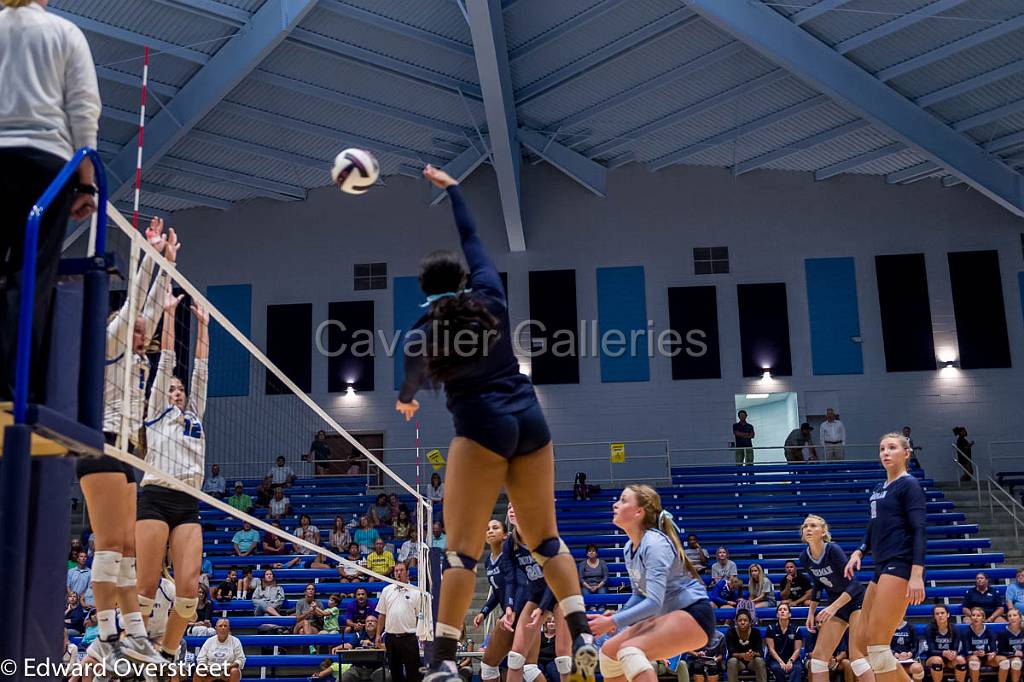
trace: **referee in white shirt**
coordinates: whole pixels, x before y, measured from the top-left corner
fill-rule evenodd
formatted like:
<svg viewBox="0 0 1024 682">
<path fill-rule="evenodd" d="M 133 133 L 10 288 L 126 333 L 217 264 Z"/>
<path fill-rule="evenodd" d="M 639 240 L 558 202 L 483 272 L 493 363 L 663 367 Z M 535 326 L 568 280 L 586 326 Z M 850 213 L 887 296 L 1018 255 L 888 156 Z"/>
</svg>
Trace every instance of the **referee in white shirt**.
<svg viewBox="0 0 1024 682">
<path fill-rule="evenodd" d="M 0 99 L 0 326 L 0 399 L 10 399 L 13 392 L 18 312 L 26 221 L 31 208 L 79 146 L 96 147 L 101 106 L 94 64 L 84 34 L 71 22 L 46 12 L 47 0 L 0 0 L 0 79 L 3 95 Z M 80 167 L 77 180 L 73 179 L 51 204 L 41 220 L 39 235 L 32 354 L 34 366 L 45 366 L 44 339 L 53 289 L 57 280 L 61 248 L 69 215 L 82 220 L 96 211 L 94 171 L 88 159 Z M 38 401 L 44 400 L 45 373 L 34 372 L 30 399 Z"/>
<path fill-rule="evenodd" d="M 844 460 L 844 448 L 846 437 L 845 427 L 839 419 L 837 419 L 833 409 L 827 407 L 826 414 L 826 421 L 821 424 L 820 429 L 821 437 L 825 452 L 826 461 Z"/>
<path fill-rule="evenodd" d="M 402 584 L 392 583 L 383 589 L 378 600 L 376 609 L 379 616 L 379 624 L 376 645 L 380 645 L 381 632 L 383 633 L 392 682 L 419 682 L 422 678 L 420 670 L 422 664 L 419 652 L 419 643 L 416 635 L 417 623 L 420 610 L 420 594 Z M 407 582 L 408 570 L 404 563 L 396 563 L 394 567 L 394 578 L 401 583 Z"/>
</svg>

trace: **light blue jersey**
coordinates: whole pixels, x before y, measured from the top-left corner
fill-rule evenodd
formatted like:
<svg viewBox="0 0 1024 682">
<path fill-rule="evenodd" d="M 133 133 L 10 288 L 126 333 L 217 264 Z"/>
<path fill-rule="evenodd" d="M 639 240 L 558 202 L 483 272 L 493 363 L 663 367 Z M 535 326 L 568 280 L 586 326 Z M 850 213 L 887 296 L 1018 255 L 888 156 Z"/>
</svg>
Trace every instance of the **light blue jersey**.
<svg viewBox="0 0 1024 682">
<path fill-rule="evenodd" d="M 623 608 L 613 616 L 616 626 L 620 629 L 647 619 L 686 608 L 701 600 L 707 600 L 708 596 L 703 582 L 691 576 L 669 538 L 658 530 L 648 529 L 642 537 L 636 552 L 629 541 L 624 548 L 624 557 L 632 585 L 633 594 Z"/>
</svg>

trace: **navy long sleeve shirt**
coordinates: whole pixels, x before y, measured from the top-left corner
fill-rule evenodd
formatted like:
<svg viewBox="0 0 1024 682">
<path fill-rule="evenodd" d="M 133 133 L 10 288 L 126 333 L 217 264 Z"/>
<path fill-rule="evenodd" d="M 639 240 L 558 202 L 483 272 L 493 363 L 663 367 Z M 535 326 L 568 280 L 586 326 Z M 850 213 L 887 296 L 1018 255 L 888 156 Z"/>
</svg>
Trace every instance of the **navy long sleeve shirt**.
<svg viewBox="0 0 1024 682">
<path fill-rule="evenodd" d="M 893 561 L 901 561 L 924 567 L 926 544 L 926 498 L 919 482 L 912 475 L 904 474 L 891 482 L 885 481 L 875 487 L 870 498 L 871 518 L 860 549 L 863 554 L 871 553 L 876 566 Z"/>
<path fill-rule="evenodd" d="M 845 553 L 839 545 L 833 542 L 825 543 L 822 555 L 816 560 L 810 556 L 809 548 L 805 548 L 799 558 L 800 564 L 811 578 L 814 584 L 815 593 L 812 597 L 812 601 L 821 601 L 821 593 L 827 594 L 830 602 L 835 600 L 844 592 L 848 593 L 852 599 L 864 592 L 864 587 L 859 581 L 846 579 L 844 575 L 845 566 L 848 560 Z"/>
</svg>

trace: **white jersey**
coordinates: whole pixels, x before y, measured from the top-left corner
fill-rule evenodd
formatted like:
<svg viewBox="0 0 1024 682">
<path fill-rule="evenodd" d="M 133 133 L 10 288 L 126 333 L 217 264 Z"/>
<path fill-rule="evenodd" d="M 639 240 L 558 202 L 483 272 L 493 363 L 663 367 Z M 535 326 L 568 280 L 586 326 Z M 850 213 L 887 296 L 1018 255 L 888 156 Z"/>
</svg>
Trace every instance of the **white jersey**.
<svg viewBox="0 0 1024 682">
<path fill-rule="evenodd" d="M 144 354 L 135 354 L 132 348 L 134 322 L 128 319 L 129 300 L 127 298 L 118 312 L 108 324 L 106 333 L 103 431 L 113 433 L 120 433 L 121 428 L 123 387 L 125 363 L 130 363 L 129 402 L 127 413 L 129 439 L 134 445 L 138 445 L 139 432 L 142 426 L 145 401 L 145 390 L 149 374 L 149 362 Z M 146 296 L 141 315 L 144 321 L 144 331 L 147 342 L 154 334 L 162 312 L 159 298 L 165 287 L 166 273 L 160 272 L 151 288 L 149 287 L 155 265 L 147 255 L 143 260 L 135 279 L 134 296 L 140 301 Z"/>
<path fill-rule="evenodd" d="M 146 422 L 147 432 L 147 450 L 146 461 L 172 477 L 195 488 L 201 488 L 205 472 L 205 433 L 202 423 L 206 400 L 208 377 L 208 360 L 196 358 L 192 374 L 189 399 L 184 411 L 168 403 L 168 393 L 176 358 L 174 350 L 162 349 L 156 375 L 152 385 Z M 140 485 L 159 484 L 161 479 L 146 473 Z"/>
</svg>

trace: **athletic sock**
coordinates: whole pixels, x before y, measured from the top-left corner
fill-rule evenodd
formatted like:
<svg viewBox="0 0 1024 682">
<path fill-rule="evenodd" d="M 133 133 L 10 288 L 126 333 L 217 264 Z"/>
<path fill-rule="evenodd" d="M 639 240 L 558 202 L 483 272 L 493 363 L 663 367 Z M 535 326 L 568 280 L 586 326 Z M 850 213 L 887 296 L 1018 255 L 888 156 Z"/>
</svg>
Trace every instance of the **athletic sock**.
<svg viewBox="0 0 1024 682">
<path fill-rule="evenodd" d="M 141 612 L 123 613 L 124 629 L 129 636 L 145 639 L 147 638 L 147 633 L 142 616 Z"/>
<path fill-rule="evenodd" d="M 103 641 L 109 642 L 118 638 L 118 630 L 116 620 L 116 613 L 114 609 L 109 609 L 97 612 L 97 620 L 99 628 L 99 638 Z"/>
<path fill-rule="evenodd" d="M 458 640 L 447 636 L 436 636 L 433 644 L 432 663 L 431 668 L 436 670 L 441 668 L 442 664 L 454 662 L 457 652 Z"/>
<path fill-rule="evenodd" d="M 573 640 L 580 636 L 590 644 L 593 640 L 593 636 L 591 632 L 587 618 L 586 613 L 582 611 L 571 613 L 565 613 L 565 620 Z"/>
</svg>

